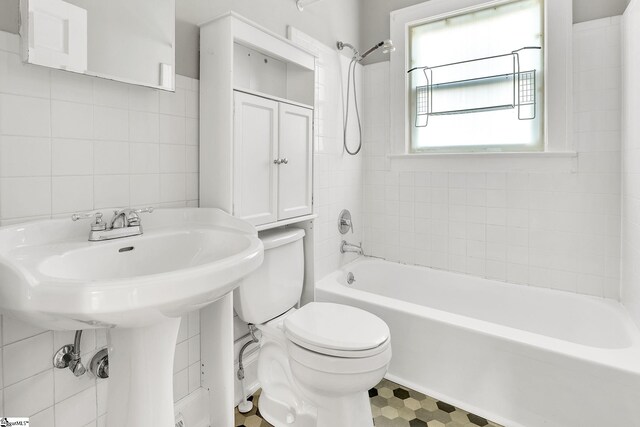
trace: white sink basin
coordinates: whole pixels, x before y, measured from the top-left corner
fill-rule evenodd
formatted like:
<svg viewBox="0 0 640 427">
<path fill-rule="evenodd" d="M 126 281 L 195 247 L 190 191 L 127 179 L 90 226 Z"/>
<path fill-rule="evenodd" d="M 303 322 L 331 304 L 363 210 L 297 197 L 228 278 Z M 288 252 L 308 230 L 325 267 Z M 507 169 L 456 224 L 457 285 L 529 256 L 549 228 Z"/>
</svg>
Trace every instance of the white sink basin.
<svg viewBox="0 0 640 427">
<path fill-rule="evenodd" d="M 48 329 L 82 329 L 104 327 L 137 327 L 149 325 L 169 317 L 176 317 L 210 303 L 234 289 L 238 280 L 259 266 L 263 256 L 262 245 L 253 227 L 216 209 L 161 209 L 143 216 L 144 235 L 101 242 L 87 242 L 89 223 L 74 223 L 67 219 L 42 221 L 0 228 L 0 310 Z"/>
<path fill-rule="evenodd" d="M 88 242 L 89 222 L 73 222 L 69 219 L 48 220 L 0 228 L 0 311 L 47 329 L 65 330 L 108 328 L 109 378 L 107 427 L 174 427 L 173 398 L 173 367 L 174 351 L 180 323 L 180 316 L 215 302 L 211 307 L 219 312 L 215 320 L 207 322 L 211 340 L 222 337 L 216 345 L 225 355 L 206 367 L 218 378 L 227 379 L 223 384 L 232 383 L 233 355 L 232 303 L 230 295 L 240 279 L 257 268 L 263 260 L 263 246 L 253 226 L 216 209 L 161 209 L 142 217 L 143 235 L 100 242 Z M 222 385 L 226 392 L 210 403 L 223 402 L 225 411 L 232 411 L 232 387 Z"/>
</svg>

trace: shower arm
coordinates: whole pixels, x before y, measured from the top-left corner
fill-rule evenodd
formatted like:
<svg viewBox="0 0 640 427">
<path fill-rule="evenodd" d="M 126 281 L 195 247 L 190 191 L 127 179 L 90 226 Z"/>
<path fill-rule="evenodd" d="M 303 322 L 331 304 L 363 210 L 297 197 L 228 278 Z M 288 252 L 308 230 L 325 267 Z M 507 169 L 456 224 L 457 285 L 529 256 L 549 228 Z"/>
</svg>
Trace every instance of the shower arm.
<svg viewBox="0 0 640 427">
<path fill-rule="evenodd" d="M 385 42 L 383 41 L 381 41 L 366 51 L 361 55 L 359 60 L 361 61 L 373 52 L 383 46 L 384 46 Z"/>
</svg>

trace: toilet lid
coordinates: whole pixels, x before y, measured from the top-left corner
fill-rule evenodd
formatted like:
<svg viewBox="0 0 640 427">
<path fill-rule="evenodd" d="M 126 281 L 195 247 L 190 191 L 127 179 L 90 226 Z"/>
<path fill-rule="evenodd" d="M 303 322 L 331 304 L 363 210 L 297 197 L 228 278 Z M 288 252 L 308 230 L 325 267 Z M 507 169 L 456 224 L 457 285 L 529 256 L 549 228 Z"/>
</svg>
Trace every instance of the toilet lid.
<svg viewBox="0 0 640 427">
<path fill-rule="evenodd" d="M 284 330 L 289 339 L 301 346 L 314 351 L 325 349 L 332 354 L 337 350 L 341 352 L 360 352 L 380 347 L 388 341 L 390 334 L 387 324 L 380 318 L 368 312 L 358 308 L 339 304 L 314 302 L 304 306 L 287 317 L 284 321 Z"/>
</svg>

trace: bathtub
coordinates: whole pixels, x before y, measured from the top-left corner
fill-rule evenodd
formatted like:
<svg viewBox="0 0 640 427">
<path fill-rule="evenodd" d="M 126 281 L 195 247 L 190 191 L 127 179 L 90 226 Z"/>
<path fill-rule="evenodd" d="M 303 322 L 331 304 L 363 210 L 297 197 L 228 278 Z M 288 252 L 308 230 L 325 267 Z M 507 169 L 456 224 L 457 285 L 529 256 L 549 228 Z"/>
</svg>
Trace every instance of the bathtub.
<svg viewBox="0 0 640 427">
<path fill-rule="evenodd" d="M 422 267 L 410 266 L 369 258 L 361 258 L 315 283 L 316 300 L 348 304 L 368 310 L 385 320 L 390 327 L 393 355 L 387 378 L 507 426 L 537 427 L 542 426 L 577 427 L 640 426 L 640 333 L 619 302 L 558 291 L 510 284 Z M 346 275 L 354 273 L 355 281 L 347 285 Z"/>
</svg>

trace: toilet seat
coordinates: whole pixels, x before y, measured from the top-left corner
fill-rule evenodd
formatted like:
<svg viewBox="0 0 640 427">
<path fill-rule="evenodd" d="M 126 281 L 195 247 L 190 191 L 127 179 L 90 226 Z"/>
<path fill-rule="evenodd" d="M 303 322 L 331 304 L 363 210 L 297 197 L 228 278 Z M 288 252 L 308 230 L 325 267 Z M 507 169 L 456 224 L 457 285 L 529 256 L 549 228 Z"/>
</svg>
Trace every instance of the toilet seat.
<svg viewBox="0 0 640 427">
<path fill-rule="evenodd" d="M 371 357 L 384 352 L 389 345 L 389 329 L 385 322 L 373 314 L 355 307 L 340 304 L 312 302 L 306 305 L 292 313 L 284 319 L 284 331 L 287 338 L 293 343 L 307 350 L 324 355 L 345 358 L 362 358 Z"/>
</svg>

